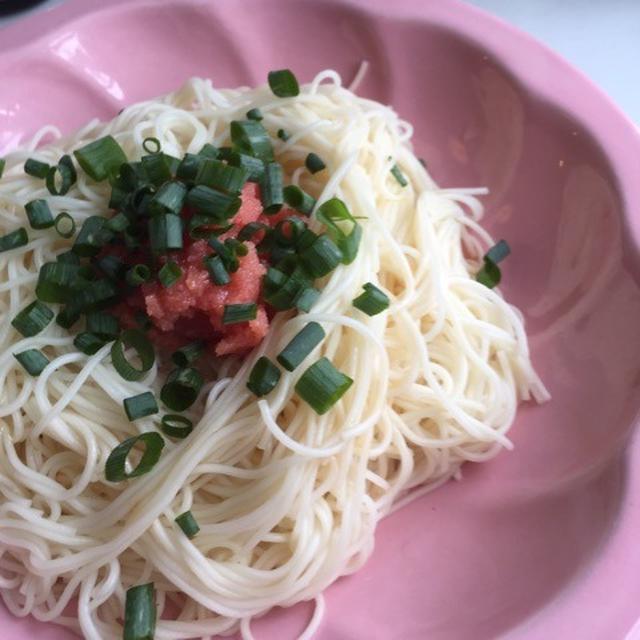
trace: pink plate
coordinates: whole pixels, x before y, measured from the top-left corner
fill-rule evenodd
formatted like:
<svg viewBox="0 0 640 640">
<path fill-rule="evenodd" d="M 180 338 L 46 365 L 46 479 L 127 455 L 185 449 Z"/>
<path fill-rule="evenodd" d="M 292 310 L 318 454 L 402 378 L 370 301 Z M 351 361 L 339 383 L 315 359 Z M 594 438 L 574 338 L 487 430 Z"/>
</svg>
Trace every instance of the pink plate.
<svg viewBox="0 0 640 640">
<path fill-rule="evenodd" d="M 305 81 L 322 68 L 335 67 L 349 80 L 363 58 L 372 64 L 361 92 L 392 105 L 416 126 L 416 146 L 438 180 L 449 186 L 489 186 L 488 223 L 496 236 L 508 238 L 514 252 L 506 268 L 505 294 L 526 313 L 534 360 L 554 399 L 544 407 L 523 406 L 512 434 L 517 448 L 487 464 L 465 466 L 463 483 L 453 482 L 396 514 L 380 525 L 375 553 L 361 573 L 342 579 L 327 591 L 327 614 L 317 638 L 324 640 L 481 640 L 489 638 L 611 640 L 631 639 L 640 608 L 640 441 L 628 446 L 640 406 L 640 134 L 596 87 L 554 54 L 511 27 L 454 0 L 212 0 L 72 1 L 0 31 L 0 151 L 9 149 L 47 122 L 69 131 L 93 117 L 110 118 L 124 105 L 173 89 L 191 75 L 210 76 L 218 86 L 262 83 L 269 69 L 291 66 Z M 269 640 L 294 638 L 305 622 L 309 604 L 275 612 L 254 624 L 255 636 Z M 57 627 L 13 618 L 0 609 L 0 636 L 12 640 L 70 638 Z"/>
</svg>

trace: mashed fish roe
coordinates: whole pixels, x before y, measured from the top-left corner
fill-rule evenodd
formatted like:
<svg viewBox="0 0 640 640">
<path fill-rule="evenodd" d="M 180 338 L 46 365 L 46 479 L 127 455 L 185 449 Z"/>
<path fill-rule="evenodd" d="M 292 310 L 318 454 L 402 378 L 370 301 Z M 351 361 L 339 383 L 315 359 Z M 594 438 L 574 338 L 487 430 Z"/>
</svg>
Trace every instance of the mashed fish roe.
<svg viewBox="0 0 640 640">
<path fill-rule="evenodd" d="M 238 270 L 230 274 L 230 282 L 222 287 L 213 283 L 203 262 L 204 257 L 214 253 L 205 240 L 192 241 L 185 237 L 185 247 L 182 252 L 171 257 L 183 270 L 180 279 L 168 289 L 157 282 L 145 284 L 141 289 L 145 310 L 157 330 L 155 338 L 160 345 L 174 349 L 191 340 L 200 339 L 209 343 L 216 355 L 238 354 L 246 351 L 259 344 L 266 334 L 269 326 L 267 312 L 261 301 L 261 283 L 267 267 L 261 262 L 253 242 L 246 242 L 247 255 L 240 257 Z M 258 220 L 272 226 L 293 212 L 285 209 L 275 216 L 263 216 L 259 185 L 247 182 L 241 194 L 242 206 L 232 220 L 234 226 L 220 239 L 235 238 L 244 225 Z M 223 326 L 222 320 L 225 304 L 257 303 L 258 307 L 256 318 L 251 321 Z"/>
</svg>

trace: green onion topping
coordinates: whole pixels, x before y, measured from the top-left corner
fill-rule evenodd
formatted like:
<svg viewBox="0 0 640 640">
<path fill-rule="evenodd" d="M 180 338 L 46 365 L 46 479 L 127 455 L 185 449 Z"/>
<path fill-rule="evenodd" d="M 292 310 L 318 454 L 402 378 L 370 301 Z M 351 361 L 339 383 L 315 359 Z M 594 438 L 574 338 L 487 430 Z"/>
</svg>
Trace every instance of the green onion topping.
<svg viewBox="0 0 640 640">
<path fill-rule="evenodd" d="M 72 217 L 68 212 L 61 212 L 56 217 L 54 221 L 54 227 L 56 231 L 62 238 L 69 239 L 75 234 L 76 226 L 75 220 Z"/>
<path fill-rule="evenodd" d="M 305 192 L 299 187 L 295 185 L 289 185 L 284 188 L 283 193 L 286 204 L 305 216 L 309 216 L 313 210 L 317 200 Z"/>
<path fill-rule="evenodd" d="M 324 161 L 316 153 L 310 152 L 307 156 L 305 160 L 305 165 L 308 170 L 313 174 L 321 171 L 326 168 Z"/>
<path fill-rule="evenodd" d="M 497 264 L 505 259 L 510 253 L 510 248 L 508 244 L 505 240 L 501 240 L 484 255 L 484 265 L 476 275 L 476 280 L 482 284 L 489 288 L 493 288 L 499 284 L 501 280 L 501 271 Z"/>
<path fill-rule="evenodd" d="M 260 109 L 258 108 L 253 108 L 246 112 L 246 118 L 250 120 L 261 121 L 264 117 Z"/>
<path fill-rule="evenodd" d="M 189 539 L 194 538 L 200 530 L 200 528 L 196 520 L 190 511 L 186 511 L 175 518 L 175 522 Z"/>
<path fill-rule="evenodd" d="M 38 376 L 49 363 L 48 359 L 39 349 L 30 349 L 13 355 L 16 359 L 31 376 Z"/>
<path fill-rule="evenodd" d="M 282 129 L 278 129 L 277 133 L 277 137 L 283 141 L 286 141 L 290 139 L 291 135 L 285 130 L 281 128 Z"/>
<path fill-rule="evenodd" d="M 201 341 L 195 341 L 182 347 L 173 353 L 171 357 L 172 361 L 179 367 L 186 367 L 200 358 L 204 351 L 205 347 L 205 343 Z"/>
<path fill-rule="evenodd" d="M 283 173 L 281 165 L 275 162 L 269 162 L 265 168 L 265 174 L 261 184 L 261 192 L 263 208 L 266 215 L 271 215 L 277 213 L 281 209 L 284 202 L 283 187 Z"/>
<path fill-rule="evenodd" d="M 236 151 L 253 156 L 267 162 L 273 160 L 273 148 L 267 132 L 261 123 L 253 120 L 247 120 L 243 121 L 231 121 L 230 128 L 231 139 Z"/>
<path fill-rule="evenodd" d="M 159 409 L 155 397 L 152 392 L 148 391 L 124 399 L 123 404 L 127 418 L 131 421 L 158 413 Z"/>
<path fill-rule="evenodd" d="M 312 276 L 316 277 L 323 277 L 335 269 L 343 259 L 343 254 L 336 244 L 328 236 L 323 234 L 317 237 L 312 245 L 300 253 L 300 260 Z"/>
<path fill-rule="evenodd" d="M 188 367 L 175 369 L 168 375 L 167 379 L 160 392 L 160 397 L 163 403 L 170 409 L 174 411 L 183 411 L 188 408 L 196 401 L 200 391 L 204 382 L 202 377 L 196 369 Z"/>
<path fill-rule="evenodd" d="M 268 84 L 274 94 L 279 97 L 293 97 L 299 95 L 300 91 L 299 84 L 294 74 L 288 69 L 282 69 L 269 72 L 268 77 Z"/>
<path fill-rule="evenodd" d="M 387 295 L 377 287 L 371 283 L 367 283 L 363 286 L 364 292 L 353 300 L 352 305 L 370 316 L 376 315 L 387 309 L 390 305 L 390 301 Z"/>
<path fill-rule="evenodd" d="M 334 366 L 328 359 L 323 357 L 306 370 L 295 385 L 295 389 L 298 395 L 321 416 L 331 409 L 353 384 L 353 380 L 338 370 Z"/>
<path fill-rule="evenodd" d="M 180 267 L 176 262 L 169 260 L 161 267 L 158 273 L 158 279 L 164 288 L 169 288 L 177 282 L 182 277 L 182 271 Z"/>
<path fill-rule="evenodd" d="M 31 201 L 25 205 L 25 210 L 31 227 L 37 230 L 49 228 L 54 225 L 54 219 L 48 204 L 46 200 L 41 199 Z"/>
<path fill-rule="evenodd" d="M 235 304 L 225 305 L 223 313 L 222 324 L 226 325 L 239 323 L 254 320 L 257 315 L 257 307 L 256 303 L 248 303 L 246 304 Z"/>
<path fill-rule="evenodd" d="M 127 162 L 126 155 L 116 140 L 111 136 L 107 136 L 90 143 L 79 149 L 74 152 L 77 161 L 86 174 L 96 181 L 101 181 L 117 173 L 121 165 Z"/>
<path fill-rule="evenodd" d="M 143 140 L 142 146 L 145 152 L 149 154 L 155 154 L 161 152 L 161 144 L 157 137 L 148 137 Z"/>
<path fill-rule="evenodd" d="M 18 229 L 0 237 L 0 253 L 24 246 L 29 242 L 27 231 L 22 227 Z"/>
<path fill-rule="evenodd" d="M 42 331 L 51 321 L 54 315 L 53 311 L 39 300 L 31 303 L 17 314 L 11 322 L 12 326 L 25 337 L 31 337 L 36 335 Z"/>
<path fill-rule="evenodd" d="M 148 225 L 149 240 L 152 250 L 156 254 L 163 254 L 169 251 L 182 249 L 183 245 L 183 228 L 181 218 L 177 215 L 167 213 L 155 215 L 149 220 Z"/>
<path fill-rule="evenodd" d="M 48 163 L 39 161 L 33 158 L 30 158 L 25 161 L 24 168 L 25 173 L 34 177 L 42 179 L 45 179 L 49 171 L 50 167 Z"/>
<path fill-rule="evenodd" d="M 146 264 L 136 264 L 126 273 L 126 282 L 130 285 L 135 287 L 147 282 L 151 279 L 151 270 Z"/>
<path fill-rule="evenodd" d="M 77 174 L 70 155 L 64 155 L 60 160 L 57 166 L 49 168 L 46 178 L 46 185 L 49 192 L 53 195 L 66 195 L 77 179 Z"/>
<path fill-rule="evenodd" d="M 155 361 L 155 354 L 153 346 L 147 337 L 142 331 L 135 329 L 128 329 L 122 333 L 119 339 L 114 342 L 111 351 L 112 361 L 114 367 L 121 377 L 128 381 L 133 381 L 140 380 L 151 368 Z M 138 367 L 133 366 L 129 360 L 125 357 L 125 347 L 134 349 L 136 353 L 140 363 Z"/>
<path fill-rule="evenodd" d="M 277 385 L 281 376 L 281 373 L 277 366 L 270 361 L 268 357 L 262 356 L 255 364 L 249 376 L 247 383 L 247 387 L 252 393 L 258 397 L 262 397 L 270 393 Z"/>
<path fill-rule="evenodd" d="M 216 255 L 211 255 L 204 258 L 204 264 L 209 274 L 212 281 L 215 285 L 223 286 L 229 283 L 231 279 L 220 256 Z"/>
<path fill-rule="evenodd" d="M 176 181 L 170 181 L 164 183 L 158 190 L 156 194 L 149 200 L 149 208 L 152 213 L 170 213 L 180 215 L 187 193 L 187 188 L 182 182 Z"/>
<path fill-rule="evenodd" d="M 123 640 L 153 640 L 156 626 L 156 617 L 155 592 L 153 583 L 149 583 L 142 585 L 134 586 L 127 590 L 126 595 L 124 621 Z"/>
<path fill-rule="evenodd" d="M 277 362 L 288 371 L 292 371 L 303 362 L 303 361 L 320 343 L 324 338 L 326 334 L 321 325 L 316 322 L 311 322 L 298 332 L 277 356 Z"/>
<path fill-rule="evenodd" d="M 408 185 L 408 181 L 397 164 L 394 164 L 391 169 L 391 173 L 396 180 L 402 187 L 406 187 Z"/>
<path fill-rule="evenodd" d="M 106 344 L 106 341 L 102 338 L 90 332 L 81 332 L 75 336 L 73 344 L 78 350 L 87 355 L 93 355 Z"/>
<path fill-rule="evenodd" d="M 181 439 L 186 438 L 193 430 L 193 425 L 192 421 L 185 417 L 178 414 L 167 414 L 162 417 L 160 428 L 164 434 L 170 437 Z"/>
<path fill-rule="evenodd" d="M 98 312 L 87 314 L 86 319 L 86 327 L 87 331 L 103 338 L 110 339 L 115 339 L 118 335 L 120 331 L 119 321 L 114 315 Z"/>
</svg>

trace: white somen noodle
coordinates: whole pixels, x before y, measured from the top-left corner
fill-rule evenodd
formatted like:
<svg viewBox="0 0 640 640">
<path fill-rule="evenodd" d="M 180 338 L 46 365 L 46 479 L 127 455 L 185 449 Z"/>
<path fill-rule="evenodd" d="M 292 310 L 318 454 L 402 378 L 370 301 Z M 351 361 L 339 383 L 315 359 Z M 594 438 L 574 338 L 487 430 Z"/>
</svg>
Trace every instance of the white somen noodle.
<svg viewBox="0 0 640 640">
<path fill-rule="evenodd" d="M 161 378 L 155 366 L 141 382 L 125 382 L 110 363 L 109 345 L 91 357 L 77 351 L 68 332 L 53 322 L 40 334 L 24 339 L 10 326 L 11 319 L 32 300 L 39 268 L 69 246 L 51 230 L 31 231 L 29 245 L 0 254 L 0 587 L 6 606 L 16 615 L 57 621 L 95 640 L 121 638 L 125 592 L 130 586 L 154 581 L 158 599 L 157 639 L 208 637 L 237 630 L 250 639 L 250 620 L 274 606 L 316 599 L 317 609 L 305 639 L 316 629 L 324 606 L 321 592 L 339 576 L 358 570 L 371 552 L 376 524 L 395 507 L 453 477 L 465 461 L 484 461 L 511 444 L 507 435 L 520 400 L 545 400 L 548 394 L 532 368 L 522 316 L 495 291 L 477 283 L 474 276 L 492 239 L 478 224 L 483 212 L 475 189 L 439 189 L 410 147 L 411 127 L 390 108 L 343 89 L 335 71 L 323 72 L 295 98 L 278 99 L 266 88 L 216 91 L 208 80 L 193 79 L 176 93 L 129 107 L 109 123 L 92 122 L 74 135 L 35 149 L 41 137 L 9 156 L 0 187 L 0 234 L 25 226 L 24 203 L 46 197 L 55 213 L 67 210 L 79 224 L 92 214 L 108 215 L 109 184 L 92 182 L 82 171 L 68 195 L 50 198 L 42 180 L 25 175 L 22 164 L 29 156 L 55 164 L 62 155 L 108 133 L 115 136 L 131 160 L 141 157 L 143 139 L 153 135 L 173 157 L 196 152 L 206 143 L 227 144 L 230 120 L 241 119 L 249 108 L 259 107 L 289 179 L 322 201 L 337 195 L 359 218 L 365 235 L 354 263 L 340 266 L 322 284 L 322 296 L 309 314 L 278 313 L 264 342 L 244 359 L 228 359 L 191 417 L 199 422 L 186 440 L 167 442 L 159 463 L 148 475 L 117 484 L 104 481 L 105 462 L 112 449 L 127 437 L 158 428 L 153 417 L 129 423 L 122 409 L 122 399 L 158 387 Z M 245 389 L 248 372 L 262 354 L 272 357 L 311 319 L 320 323 L 328 335 L 321 345 L 265 399 L 259 401 Z M 355 382 L 334 409 L 321 417 L 294 394 L 294 385 L 306 367 L 323 355 Z M 390 310 L 370 318 L 350 304 L 369 281 L 391 296 Z M 52 361 L 39 377 L 31 378 L 12 355 L 30 348 L 41 348 Z M 192 541 L 174 523 L 175 516 L 190 509 L 201 528 Z M 325 161 L 329 170 L 312 175 L 303 168 L 306 155 L 313 150 Z M 403 189 L 389 171 L 396 162 L 410 183 Z M 275 137 L 281 127 L 292 135 L 286 142 Z M 41 134 L 49 139 L 58 133 L 50 128 Z"/>
</svg>

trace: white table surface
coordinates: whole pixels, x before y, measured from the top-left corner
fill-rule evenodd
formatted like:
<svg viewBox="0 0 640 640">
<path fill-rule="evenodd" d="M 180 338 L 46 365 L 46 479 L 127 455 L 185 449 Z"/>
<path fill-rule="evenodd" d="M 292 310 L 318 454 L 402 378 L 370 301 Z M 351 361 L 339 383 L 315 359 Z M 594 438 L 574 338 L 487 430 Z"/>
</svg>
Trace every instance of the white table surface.
<svg viewBox="0 0 640 640">
<path fill-rule="evenodd" d="M 640 0 L 465 0 L 496 15 L 528 32 L 554 49 L 583 71 L 607 92 L 636 123 L 640 124 Z M 18 20 L 31 13 L 45 10 L 66 0 L 46 0 L 29 9 L 7 17 L 0 14 L 0 26 Z M 422 0 L 426 2 L 437 2 L 440 0 Z"/>
</svg>

